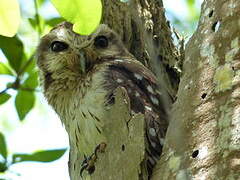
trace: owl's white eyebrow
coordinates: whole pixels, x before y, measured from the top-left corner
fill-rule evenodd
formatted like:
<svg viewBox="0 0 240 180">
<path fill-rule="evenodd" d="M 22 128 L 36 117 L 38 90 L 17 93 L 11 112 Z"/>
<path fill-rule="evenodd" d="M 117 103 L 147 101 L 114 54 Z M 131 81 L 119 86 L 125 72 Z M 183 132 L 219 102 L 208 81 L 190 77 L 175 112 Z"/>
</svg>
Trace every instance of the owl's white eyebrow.
<svg viewBox="0 0 240 180">
<path fill-rule="evenodd" d="M 59 29 L 61 30 L 57 31 L 57 33 L 56 33 L 58 37 L 64 37 L 66 33 L 65 33 L 64 29 Z"/>
</svg>

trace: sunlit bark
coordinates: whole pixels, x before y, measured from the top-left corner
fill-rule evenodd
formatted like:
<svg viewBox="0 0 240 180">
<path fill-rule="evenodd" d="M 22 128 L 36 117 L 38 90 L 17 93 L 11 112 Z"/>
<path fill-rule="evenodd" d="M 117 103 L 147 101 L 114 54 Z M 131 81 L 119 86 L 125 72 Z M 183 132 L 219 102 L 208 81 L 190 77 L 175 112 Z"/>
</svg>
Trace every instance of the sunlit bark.
<svg viewBox="0 0 240 180">
<path fill-rule="evenodd" d="M 240 45 L 239 41 L 240 17 L 240 1 L 211 0 L 207 0 L 203 3 L 201 16 L 198 28 L 186 46 L 185 57 L 183 68 L 183 72 L 177 96 L 177 101 L 174 105 L 172 112 L 172 119 L 168 131 L 163 156 L 156 169 L 156 173 L 153 179 L 197 179 L 216 179 L 220 180 L 233 179 L 239 179 L 240 175 L 240 108 Z"/>
</svg>

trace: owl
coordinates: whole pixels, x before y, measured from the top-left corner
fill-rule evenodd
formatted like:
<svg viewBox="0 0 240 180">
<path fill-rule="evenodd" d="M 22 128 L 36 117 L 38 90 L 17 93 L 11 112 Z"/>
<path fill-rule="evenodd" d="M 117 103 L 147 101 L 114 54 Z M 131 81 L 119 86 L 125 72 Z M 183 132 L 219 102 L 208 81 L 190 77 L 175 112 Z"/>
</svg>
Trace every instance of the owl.
<svg viewBox="0 0 240 180">
<path fill-rule="evenodd" d="M 163 143 L 168 125 L 168 117 L 167 108 L 164 102 L 164 88 L 157 85 L 156 79 L 152 72 L 139 62 L 135 58 L 125 47 L 119 36 L 105 24 L 100 25 L 95 32 L 88 36 L 82 36 L 72 31 L 72 23 L 64 22 L 54 28 L 46 35 L 41 40 L 37 50 L 37 62 L 40 72 L 40 79 L 43 89 L 44 95 L 49 103 L 59 116 L 65 127 L 69 135 L 70 147 L 75 146 L 84 155 L 88 156 L 87 160 L 92 159 L 96 159 L 91 155 L 93 151 L 97 152 L 99 147 L 106 147 L 100 143 L 105 142 L 105 136 L 101 133 L 104 126 L 104 113 L 106 113 L 106 106 L 110 106 L 114 104 L 114 94 L 117 88 L 125 88 L 130 101 L 130 108 L 132 113 L 143 113 L 145 121 L 145 138 L 146 144 L 145 157 L 148 174 L 150 178 L 154 166 L 159 159 L 162 151 Z M 90 171 L 90 167 L 86 164 L 85 168 Z"/>
</svg>

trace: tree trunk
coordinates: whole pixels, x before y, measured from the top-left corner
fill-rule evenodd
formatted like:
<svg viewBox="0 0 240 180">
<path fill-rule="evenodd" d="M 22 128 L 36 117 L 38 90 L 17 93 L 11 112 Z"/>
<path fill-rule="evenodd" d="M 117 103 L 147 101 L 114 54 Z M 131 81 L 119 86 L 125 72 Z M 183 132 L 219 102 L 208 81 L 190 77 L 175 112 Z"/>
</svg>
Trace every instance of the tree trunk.
<svg viewBox="0 0 240 180">
<path fill-rule="evenodd" d="M 113 0 L 111 1 L 107 0 L 103 1 L 104 6 L 103 23 L 107 24 L 119 34 L 124 42 L 129 51 L 140 61 L 146 66 L 152 70 L 156 75 L 160 84 L 165 86 L 172 98 L 175 97 L 177 90 L 179 81 L 179 77 L 178 64 L 180 64 L 180 57 L 177 50 L 174 45 L 172 39 L 169 24 L 165 17 L 165 11 L 161 0 L 131 0 L 127 3 L 120 2 L 120 0 Z"/>
<path fill-rule="evenodd" d="M 161 0 L 129 0 L 128 4 L 116 0 L 103 0 L 103 23 L 107 24 L 121 36 L 126 46 L 135 57 L 154 72 L 158 79 L 159 84 L 165 87 L 171 99 L 166 94 L 166 104 L 170 107 L 173 100 L 177 99 L 172 110 L 172 115 L 161 159 L 154 170 L 153 179 L 230 179 L 236 179 L 240 168 L 239 150 L 240 146 L 240 108 L 239 104 L 240 92 L 239 82 L 240 78 L 239 43 L 239 34 L 238 29 L 240 25 L 240 1 L 209 0 L 204 2 L 202 8 L 202 13 L 198 28 L 187 45 L 186 50 L 181 55 L 173 43 L 169 24 L 165 17 L 163 5 Z M 139 179 L 139 173 L 143 174 L 144 179 L 146 179 L 145 173 L 140 165 L 143 159 L 144 153 L 144 120 L 141 114 L 131 117 L 129 111 L 129 100 L 124 90 L 119 89 L 116 99 L 116 104 L 109 110 L 108 119 L 108 124 L 104 131 L 109 131 L 108 144 L 106 151 L 103 155 L 99 154 L 95 171 L 91 176 L 84 175 L 83 178 L 96 180 L 117 179 L 130 180 Z M 80 164 L 83 159 L 79 158 L 79 167 L 70 167 L 70 173 L 71 179 L 76 180 L 80 179 Z M 182 58 L 185 53 L 185 57 L 180 87 L 179 83 Z M 69 156 L 71 165 L 71 154 L 75 153 L 73 149 Z"/>
<path fill-rule="evenodd" d="M 214 179 L 223 180 L 240 178 L 240 77 L 240 47 L 239 43 L 240 15 L 240 1 L 212 0 L 206 0 L 203 4 L 198 28 L 190 40 L 187 44 L 185 52 L 185 59 L 183 67 L 183 75 L 181 79 L 177 97 L 177 101 L 174 105 L 172 112 L 172 119 L 168 131 L 161 161 L 159 162 L 155 172 L 154 180 L 161 179 L 165 179 L 169 180 L 174 179 Z"/>
</svg>

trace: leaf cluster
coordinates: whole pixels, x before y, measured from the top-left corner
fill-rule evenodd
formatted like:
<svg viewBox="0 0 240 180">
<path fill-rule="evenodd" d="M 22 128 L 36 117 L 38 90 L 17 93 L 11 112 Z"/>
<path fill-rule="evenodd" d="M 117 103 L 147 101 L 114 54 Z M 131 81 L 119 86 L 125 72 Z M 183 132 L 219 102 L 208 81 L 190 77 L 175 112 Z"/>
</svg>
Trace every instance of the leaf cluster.
<svg viewBox="0 0 240 180">
<path fill-rule="evenodd" d="M 47 162 L 51 162 L 58 159 L 65 153 L 66 149 L 67 148 L 50 150 L 45 150 L 34 152 L 30 154 L 24 153 L 15 153 L 10 156 L 8 153 L 7 146 L 4 135 L 0 132 L 0 173 L 7 171 L 10 166 L 17 163 L 28 161 Z"/>
</svg>

